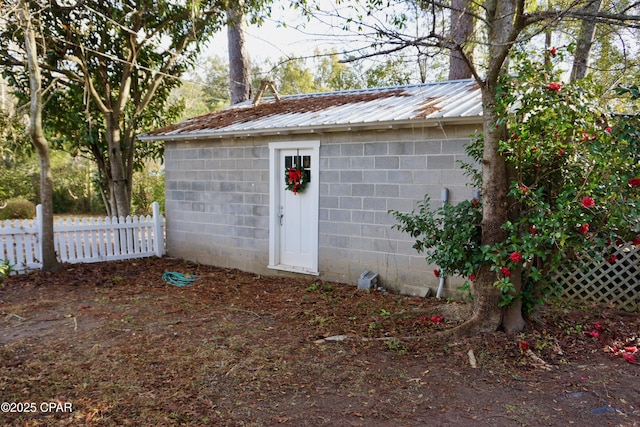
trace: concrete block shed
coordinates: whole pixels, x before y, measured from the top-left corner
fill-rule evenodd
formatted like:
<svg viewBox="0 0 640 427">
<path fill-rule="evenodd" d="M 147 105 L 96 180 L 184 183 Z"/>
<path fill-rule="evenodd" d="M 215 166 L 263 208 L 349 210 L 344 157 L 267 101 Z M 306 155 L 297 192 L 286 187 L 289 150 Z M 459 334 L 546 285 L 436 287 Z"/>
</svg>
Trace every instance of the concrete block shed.
<svg viewBox="0 0 640 427">
<path fill-rule="evenodd" d="M 315 274 L 326 280 L 355 284 L 366 269 L 378 274 L 378 285 L 406 293 L 421 295 L 439 285 L 432 266 L 412 248 L 413 242 L 408 235 L 392 228 L 395 221 L 388 210 L 411 211 L 426 193 L 439 205 L 443 188 L 448 188 L 449 202 L 454 203 L 474 196 L 458 161 L 472 162 L 465 154 L 465 147 L 482 126 L 480 89 L 472 80 L 461 80 L 436 83 L 279 97 L 262 97 L 257 105 L 250 101 L 141 135 L 140 140 L 165 140 L 167 250 L 169 255 L 216 266 L 230 267 L 265 275 Z M 309 179 L 304 191 L 295 193 L 286 189 L 287 170 L 291 166 L 303 165 Z M 460 281 L 448 280 L 444 295 L 451 294 Z"/>
</svg>

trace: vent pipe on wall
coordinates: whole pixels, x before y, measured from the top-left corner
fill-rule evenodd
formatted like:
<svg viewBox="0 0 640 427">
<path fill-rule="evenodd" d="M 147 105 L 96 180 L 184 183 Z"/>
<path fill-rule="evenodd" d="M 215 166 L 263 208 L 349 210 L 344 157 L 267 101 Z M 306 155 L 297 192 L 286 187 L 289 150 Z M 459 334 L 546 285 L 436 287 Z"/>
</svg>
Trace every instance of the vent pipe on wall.
<svg viewBox="0 0 640 427">
<path fill-rule="evenodd" d="M 439 282 L 438 289 L 436 294 L 436 298 L 440 298 L 443 290 L 445 278 L 445 274 L 441 273 L 439 278 Z M 448 203 L 449 199 L 449 192 L 448 188 L 442 188 L 441 191 L 441 198 L 442 206 L 444 206 Z"/>
</svg>

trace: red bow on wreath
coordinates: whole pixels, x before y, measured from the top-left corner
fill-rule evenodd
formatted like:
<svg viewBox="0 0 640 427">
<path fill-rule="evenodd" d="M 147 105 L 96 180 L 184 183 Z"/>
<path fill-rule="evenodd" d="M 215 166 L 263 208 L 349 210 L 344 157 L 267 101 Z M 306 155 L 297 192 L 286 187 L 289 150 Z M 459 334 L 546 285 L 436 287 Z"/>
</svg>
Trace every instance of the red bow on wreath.
<svg viewBox="0 0 640 427">
<path fill-rule="evenodd" d="M 290 167 L 286 172 L 287 189 L 293 191 L 294 195 L 298 193 L 303 191 L 306 185 L 306 182 L 304 174 L 304 169 L 302 168 Z"/>
</svg>

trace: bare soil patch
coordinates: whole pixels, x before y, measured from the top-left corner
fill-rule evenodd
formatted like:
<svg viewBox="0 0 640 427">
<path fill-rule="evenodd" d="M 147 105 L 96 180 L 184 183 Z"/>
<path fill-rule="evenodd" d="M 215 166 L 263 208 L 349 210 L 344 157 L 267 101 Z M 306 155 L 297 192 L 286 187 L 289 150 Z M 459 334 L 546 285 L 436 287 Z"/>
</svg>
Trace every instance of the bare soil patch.
<svg viewBox="0 0 640 427">
<path fill-rule="evenodd" d="M 0 401 L 36 411 L 0 412 L 0 426 L 397 426 L 640 426 L 640 365 L 603 351 L 614 343 L 635 346 L 640 327 L 637 315 L 597 306 L 569 307 L 557 304 L 545 308 L 531 321 L 524 334 L 495 333 L 458 341 L 445 341 L 434 337 L 436 331 L 456 325 L 457 306 L 440 301 L 396 295 L 390 292 L 357 290 L 355 286 L 325 282 L 311 278 L 274 278 L 200 265 L 169 258 L 65 266 L 59 274 L 34 273 L 7 278 L 0 286 Z M 178 287 L 162 282 L 162 273 L 169 271 L 192 274 L 198 278 L 190 287 Z M 50 410 L 42 410 L 41 403 L 61 404 Z M 470 366 L 470 350 L 478 367 Z M 73 411 L 64 410 L 69 402 Z"/>
</svg>

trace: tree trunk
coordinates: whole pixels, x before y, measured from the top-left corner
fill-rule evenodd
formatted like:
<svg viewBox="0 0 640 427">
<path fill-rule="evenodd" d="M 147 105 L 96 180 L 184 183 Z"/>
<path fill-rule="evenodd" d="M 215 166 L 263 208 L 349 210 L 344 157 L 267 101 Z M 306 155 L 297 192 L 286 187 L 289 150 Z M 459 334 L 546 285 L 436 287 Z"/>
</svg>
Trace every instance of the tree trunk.
<svg viewBox="0 0 640 427">
<path fill-rule="evenodd" d="M 503 329 L 507 332 L 519 332 L 523 330 L 526 323 L 523 316 L 522 307 L 522 268 L 521 267 L 512 270 L 511 281 L 514 286 L 514 290 L 513 295 L 515 298 L 512 304 L 505 308 L 502 323 Z"/>
<path fill-rule="evenodd" d="M 130 198 L 128 189 L 130 177 L 127 175 L 121 145 L 121 135 L 117 120 L 118 114 L 111 118 L 111 114 L 106 114 L 106 139 L 108 144 L 109 154 L 109 163 L 111 175 L 111 181 L 107 180 L 111 197 L 111 216 L 125 217 L 130 214 Z"/>
<path fill-rule="evenodd" d="M 231 105 L 236 104 L 250 99 L 252 95 L 250 68 L 250 59 L 245 47 L 244 30 L 244 15 L 240 10 L 232 9 L 227 12 L 228 20 L 228 47 L 230 78 Z"/>
<path fill-rule="evenodd" d="M 42 243 L 41 247 L 42 251 L 42 270 L 47 272 L 58 271 L 61 267 L 56 256 L 54 242 L 53 209 L 53 202 L 52 197 L 53 189 L 48 142 L 44 135 L 42 127 L 42 80 L 37 58 L 37 49 L 35 31 L 32 25 L 28 3 L 21 1 L 20 12 L 24 30 L 25 48 L 27 57 L 30 87 L 29 132 L 32 142 L 38 154 L 40 167 L 40 196 L 42 207 L 42 226 L 41 235 Z"/>
<path fill-rule="evenodd" d="M 580 33 L 578 38 L 574 55 L 574 60 L 570 78 L 571 81 L 582 79 L 587 75 L 588 61 L 596 29 L 596 23 L 592 20 L 582 20 L 581 25 Z M 601 0 L 594 0 L 585 7 L 585 12 L 597 13 L 601 6 Z"/>
<path fill-rule="evenodd" d="M 482 224 L 482 245 L 491 245 L 503 242 L 508 237 L 502 227 L 509 218 L 507 198 L 509 186 L 507 164 L 499 149 L 499 143 L 506 133 L 504 126 L 499 126 L 498 116 L 496 112 L 496 100 L 498 80 L 509 52 L 523 24 L 522 11 L 518 9 L 518 3 L 514 0 L 490 0 L 485 3 L 486 17 L 489 29 L 488 39 L 490 60 L 485 80 L 479 83 L 482 89 L 483 119 L 482 195 L 483 201 Z M 458 336 L 470 336 L 489 331 L 496 331 L 503 323 L 503 311 L 500 307 L 501 291 L 493 284 L 498 278 L 490 265 L 483 265 L 474 284 L 474 309 L 471 319 L 446 333 Z"/>
<path fill-rule="evenodd" d="M 451 4 L 450 19 L 450 39 L 456 47 L 450 50 L 449 59 L 449 74 L 448 79 L 453 80 L 471 78 L 472 74 L 471 70 L 465 58 L 464 48 L 464 44 L 467 39 L 473 32 L 473 19 L 472 15 L 464 12 L 471 6 L 469 0 L 452 0 Z"/>
</svg>

